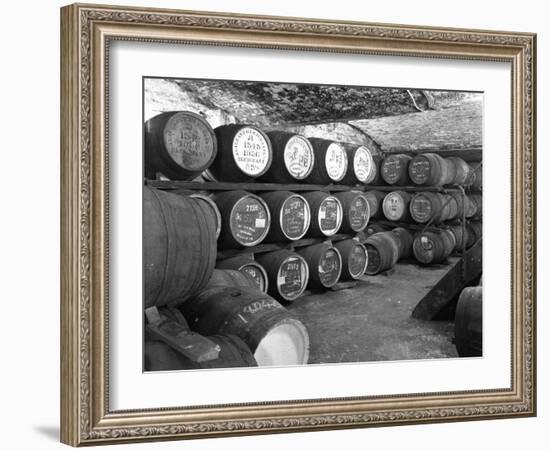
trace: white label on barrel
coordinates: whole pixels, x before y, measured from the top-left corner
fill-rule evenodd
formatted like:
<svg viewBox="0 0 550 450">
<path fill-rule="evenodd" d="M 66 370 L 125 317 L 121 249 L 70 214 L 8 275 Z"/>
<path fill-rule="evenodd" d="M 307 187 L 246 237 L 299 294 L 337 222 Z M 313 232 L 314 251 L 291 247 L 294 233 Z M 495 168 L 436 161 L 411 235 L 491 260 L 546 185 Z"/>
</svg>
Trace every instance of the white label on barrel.
<svg viewBox="0 0 550 450">
<path fill-rule="evenodd" d="M 199 118 L 187 113 L 181 112 L 173 115 L 166 124 L 163 135 L 166 150 L 174 162 L 185 169 L 193 171 L 203 170 L 211 159 L 215 150 L 213 133 L 209 127 Z"/>
<path fill-rule="evenodd" d="M 264 135 L 259 131 L 250 127 L 242 127 L 236 134 L 233 140 L 233 144 L 232 149 L 235 162 L 242 172 L 250 176 L 257 176 L 263 173 L 270 161 L 270 147 Z"/>
<path fill-rule="evenodd" d="M 310 213 L 308 205 L 302 197 L 297 196 L 293 196 L 285 200 L 281 209 L 280 218 L 280 226 L 286 237 L 292 240 L 299 239 L 305 234 L 309 226 L 310 220 Z"/>
<path fill-rule="evenodd" d="M 353 163 L 353 167 L 355 175 L 358 180 L 363 183 L 369 181 L 370 176 L 373 169 L 373 159 L 371 154 L 369 150 L 361 145 L 356 151 L 354 155 Z"/>
<path fill-rule="evenodd" d="M 284 150 L 284 163 L 287 170 L 292 177 L 298 180 L 302 180 L 308 176 L 313 166 L 314 156 L 312 146 L 306 138 L 299 136 L 293 136 L 288 140 Z"/>
<path fill-rule="evenodd" d="M 335 181 L 340 181 L 344 177 L 347 167 L 347 155 L 343 148 L 339 144 L 335 143 L 331 143 L 328 147 L 326 152 L 325 159 L 325 164 L 326 170 L 330 178 Z"/>
<path fill-rule="evenodd" d="M 240 199 L 235 205 L 232 211 L 230 220 L 233 236 L 241 245 L 254 245 L 263 239 L 267 233 L 268 229 L 267 224 L 267 211 L 263 204 L 256 198 L 251 196 L 247 196 Z"/>
<path fill-rule="evenodd" d="M 289 299 L 295 298 L 297 296 L 302 292 L 307 279 L 307 271 L 305 263 L 301 258 L 291 256 L 284 260 L 279 269 L 277 279 L 278 290 L 284 298 Z"/>
<path fill-rule="evenodd" d="M 328 236 L 336 233 L 340 227 L 342 219 L 342 210 L 341 203 L 334 197 L 327 197 L 320 203 L 318 216 L 319 222 L 319 227 L 322 233 Z"/>
<path fill-rule="evenodd" d="M 405 207 L 405 203 L 402 197 L 398 193 L 392 192 L 385 197 L 383 204 L 383 210 L 386 217 L 390 220 L 398 220 L 402 218 L 404 214 Z"/>
<path fill-rule="evenodd" d="M 335 249 L 329 248 L 325 253 L 320 259 L 318 267 L 319 278 L 322 285 L 326 287 L 330 287 L 334 285 L 338 280 L 340 276 L 341 270 L 341 259 L 338 253 Z"/>
</svg>

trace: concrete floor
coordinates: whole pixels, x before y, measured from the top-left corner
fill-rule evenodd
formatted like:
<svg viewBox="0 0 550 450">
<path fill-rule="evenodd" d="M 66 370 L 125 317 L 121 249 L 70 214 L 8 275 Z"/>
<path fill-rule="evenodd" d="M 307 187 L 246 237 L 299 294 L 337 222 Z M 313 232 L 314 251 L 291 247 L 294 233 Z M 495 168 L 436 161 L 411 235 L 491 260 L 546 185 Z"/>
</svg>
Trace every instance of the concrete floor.
<svg viewBox="0 0 550 450">
<path fill-rule="evenodd" d="M 412 318 L 411 313 L 416 305 L 430 289 L 448 270 L 449 266 L 440 265 L 428 267 L 421 267 L 412 263 L 400 263 L 386 273 L 375 276 L 365 276 L 352 287 L 334 291 L 311 293 L 288 306 L 304 323 L 310 334 L 310 363 L 330 363 L 442 358 L 459 356 L 452 341 L 454 335 L 454 321 L 425 321 Z M 457 263 L 453 258 L 450 263 Z"/>
</svg>

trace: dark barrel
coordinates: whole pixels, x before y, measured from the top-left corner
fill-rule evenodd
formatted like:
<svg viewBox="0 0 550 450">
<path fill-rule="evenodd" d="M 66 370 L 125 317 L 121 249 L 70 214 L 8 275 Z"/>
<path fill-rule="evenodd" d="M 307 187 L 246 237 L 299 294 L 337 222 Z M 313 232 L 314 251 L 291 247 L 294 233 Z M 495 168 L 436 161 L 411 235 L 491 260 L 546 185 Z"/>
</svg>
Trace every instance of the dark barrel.
<svg viewBox="0 0 550 450">
<path fill-rule="evenodd" d="M 203 291 L 184 304 L 180 308 L 192 330 L 204 335 L 234 335 L 243 340 L 253 353 L 259 366 L 307 364 L 309 355 L 309 336 L 306 328 L 297 318 L 272 297 L 255 289 L 236 287 L 215 287 Z"/>
<path fill-rule="evenodd" d="M 434 153 L 422 153 L 412 158 L 408 168 L 409 177 L 415 185 L 431 186 L 440 186 L 452 184 L 456 176 L 456 169 L 454 163 Z"/>
<path fill-rule="evenodd" d="M 354 239 L 346 239 L 334 243 L 334 247 L 339 251 L 342 259 L 342 271 L 340 279 L 343 280 L 348 280 L 359 279 L 365 272 L 368 261 L 368 256 L 367 251 L 364 245 Z"/>
<path fill-rule="evenodd" d="M 144 187 L 143 192 L 143 266 L 144 288 L 144 308 L 184 301 L 204 287 L 211 277 L 216 258 L 216 239 L 215 234 L 216 224 L 214 214 L 203 202 L 184 196 Z"/>
<path fill-rule="evenodd" d="M 224 125 L 214 129 L 218 142 L 218 153 L 209 170 L 213 177 L 219 181 L 228 181 L 241 182 L 262 176 L 270 168 L 272 161 L 272 148 L 268 135 L 254 125 Z"/>
<path fill-rule="evenodd" d="M 478 240 L 482 238 L 482 222 L 468 222 L 466 226 L 467 232 L 467 248 L 469 248 L 475 244 Z"/>
<path fill-rule="evenodd" d="M 293 133 L 281 131 L 272 131 L 267 133 L 273 149 L 273 159 L 270 167 L 260 178 L 262 182 L 291 183 L 304 180 L 311 172 L 315 164 L 315 156 L 312 145 L 306 137 Z"/>
<path fill-rule="evenodd" d="M 268 278 L 265 269 L 256 261 L 245 256 L 237 256 L 222 260 L 217 263 L 216 267 L 220 269 L 230 269 L 237 270 L 246 274 L 253 279 L 256 284 L 256 287 L 263 292 L 267 292 L 268 286 Z"/>
<path fill-rule="evenodd" d="M 302 194 L 310 206 L 311 216 L 311 221 L 308 233 L 308 236 L 318 237 L 331 236 L 337 233 L 341 226 L 343 218 L 343 211 L 341 202 L 336 197 L 324 192 L 315 191 Z"/>
<path fill-rule="evenodd" d="M 482 356 L 482 286 L 469 287 L 464 288 L 459 297 L 457 304 L 455 315 L 455 344 L 459 355 L 463 357 Z"/>
<path fill-rule="evenodd" d="M 274 191 L 260 195 L 269 208 L 271 219 L 271 224 L 269 232 L 266 237 L 266 242 L 275 242 L 294 241 L 300 239 L 306 234 L 310 224 L 311 218 L 311 214 L 308 202 L 300 195 L 287 191 Z"/>
<path fill-rule="evenodd" d="M 392 231 L 397 237 L 397 242 L 399 250 L 399 259 L 409 259 L 412 255 L 412 246 L 414 239 L 413 233 L 407 229 L 400 227 L 396 227 Z"/>
<path fill-rule="evenodd" d="M 479 194 L 473 194 L 468 196 L 469 201 L 473 211 L 475 211 L 474 213 L 470 215 L 468 213 L 467 217 L 471 218 L 473 217 L 477 218 L 481 218 L 482 216 L 482 196 Z M 467 212 L 470 213 L 470 211 Z"/>
<path fill-rule="evenodd" d="M 219 248 L 229 248 L 248 247 L 256 245 L 263 241 L 267 235 L 270 227 L 271 218 L 268 206 L 262 198 L 254 194 L 244 191 L 229 191 L 225 192 L 217 193 L 212 197 L 219 208 L 222 219 L 222 231 L 218 240 L 218 244 Z"/>
<path fill-rule="evenodd" d="M 471 176 L 471 169 L 469 165 L 461 158 L 457 157 L 448 157 L 447 160 L 454 165 L 455 169 L 455 177 L 450 184 L 459 185 L 467 185 L 469 180 Z"/>
<path fill-rule="evenodd" d="M 454 196 L 431 192 L 420 192 L 413 195 L 410 204 L 410 214 L 414 221 L 420 223 L 439 223 L 456 218 L 458 214 L 458 206 L 457 201 Z"/>
<path fill-rule="evenodd" d="M 403 191 L 394 191 L 387 194 L 384 198 L 382 206 L 384 215 L 388 220 L 401 222 L 410 220 L 409 206 L 411 199 L 411 195 Z"/>
<path fill-rule="evenodd" d="M 222 224 L 221 215 L 219 209 L 214 201 L 211 197 L 212 196 L 199 193 L 192 193 L 190 197 L 198 200 L 204 202 L 207 207 L 211 209 L 216 219 L 216 238 L 219 238 L 221 231 L 221 222 Z"/>
<path fill-rule="evenodd" d="M 339 200 L 342 205 L 343 213 L 342 223 L 339 231 L 346 233 L 356 233 L 365 229 L 368 224 L 370 217 L 370 206 L 368 200 L 363 193 L 359 192 L 348 191 L 346 192 L 335 193 L 335 197 Z"/>
<path fill-rule="evenodd" d="M 436 231 L 425 231 L 418 234 L 415 238 L 413 244 L 413 252 L 416 260 L 422 264 L 432 264 L 444 262 L 456 247 L 456 242 L 454 234 L 449 230 L 440 230 Z"/>
<path fill-rule="evenodd" d="M 308 138 L 313 147 L 315 155 L 315 163 L 313 169 L 305 181 L 311 184 L 329 184 L 342 181 L 346 174 L 348 163 L 347 158 L 347 154 L 343 146 L 333 141 L 319 138 Z"/>
<path fill-rule="evenodd" d="M 377 179 L 378 169 L 380 159 L 377 153 L 362 145 L 359 146 L 355 145 L 351 146 L 347 145 L 346 148 L 348 164 L 346 175 L 342 180 L 342 184 L 354 185 L 357 184 L 372 184 Z"/>
<path fill-rule="evenodd" d="M 303 247 L 297 250 L 297 253 L 304 258 L 308 265 L 309 269 L 309 279 L 308 288 L 329 288 L 335 285 L 339 280 L 342 269 L 342 259 L 338 250 L 327 243 L 320 243 L 309 246 Z"/>
<path fill-rule="evenodd" d="M 178 112 L 165 112 L 150 119 L 144 124 L 145 132 L 145 172 L 147 177 L 154 178 L 157 171 L 170 179 L 181 180 L 188 180 L 194 178 L 209 167 L 215 159 L 217 154 L 217 137 L 208 122 L 197 114 L 185 111 Z"/>
<path fill-rule="evenodd" d="M 214 269 L 212 276 L 205 288 L 206 289 L 217 286 L 250 287 L 248 288 L 259 289 L 254 279 L 244 272 L 232 269 Z"/>
<path fill-rule="evenodd" d="M 304 258 L 296 253 L 289 250 L 279 250 L 258 255 L 256 258 L 257 262 L 266 270 L 269 282 L 268 294 L 278 299 L 288 301 L 293 301 L 297 298 L 302 295 L 307 285 L 309 277 L 309 271 L 308 266 Z"/>
<path fill-rule="evenodd" d="M 368 255 L 368 263 L 365 273 L 369 275 L 374 275 L 389 269 L 395 265 L 399 258 L 399 247 L 398 238 L 396 234 L 390 231 L 386 231 L 373 234 L 367 238 L 364 244 Z"/>
<path fill-rule="evenodd" d="M 382 207 L 383 201 L 386 195 L 384 192 L 378 191 L 368 191 L 363 193 L 369 203 L 370 219 L 377 219 L 384 218 L 383 208 Z"/>
<path fill-rule="evenodd" d="M 404 154 L 393 154 L 387 156 L 382 160 L 380 168 L 380 174 L 382 178 L 387 184 L 403 186 L 409 184 L 410 180 L 409 179 L 408 167 L 412 157 Z"/>
<path fill-rule="evenodd" d="M 455 250 L 462 251 L 464 246 L 467 248 L 472 245 L 468 245 L 469 235 L 468 228 L 463 226 L 459 224 L 460 225 L 452 225 L 447 228 L 453 233 L 456 242 L 455 246 Z"/>
<path fill-rule="evenodd" d="M 178 370 L 197 369 L 239 367 L 246 367 L 257 366 L 257 363 L 252 353 L 246 344 L 238 337 L 231 335 L 226 336 L 216 335 L 207 338 L 220 347 L 220 352 L 217 359 L 201 362 L 194 362 L 171 348 L 170 346 L 163 342 L 155 340 L 146 340 L 144 344 L 144 370 L 149 371 Z"/>
</svg>

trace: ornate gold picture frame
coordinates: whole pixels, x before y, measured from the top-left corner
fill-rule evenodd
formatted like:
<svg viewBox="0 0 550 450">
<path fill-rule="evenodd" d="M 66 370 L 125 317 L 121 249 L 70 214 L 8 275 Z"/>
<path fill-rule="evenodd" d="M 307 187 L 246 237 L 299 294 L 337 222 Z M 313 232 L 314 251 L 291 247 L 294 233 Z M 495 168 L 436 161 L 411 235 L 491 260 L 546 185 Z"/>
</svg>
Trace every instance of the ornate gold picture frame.
<svg viewBox="0 0 550 450">
<path fill-rule="evenodd" d="M 536 109 L 536 35 L 528 33 L 440 28 L 306 19 L 75 4 L 61 8 L 61 441 L 74 446 L 143 441 L 334 429 L 345 428 L 529 416 L 536 415 Z M 446 392 L 410 393 L 396 395 L 300 400 L 196 406 L 184 405 L 171 408 L 114 410 L 110 407 L 109 372 L 109 182 L 109 48 L 114 41 L 127 41 L 219 46 L 430 58 L 506 62 L 511 65 L 511 196 L 512 200 L 511 249 L 511 386 L 507 388 Z"/>
</svg>

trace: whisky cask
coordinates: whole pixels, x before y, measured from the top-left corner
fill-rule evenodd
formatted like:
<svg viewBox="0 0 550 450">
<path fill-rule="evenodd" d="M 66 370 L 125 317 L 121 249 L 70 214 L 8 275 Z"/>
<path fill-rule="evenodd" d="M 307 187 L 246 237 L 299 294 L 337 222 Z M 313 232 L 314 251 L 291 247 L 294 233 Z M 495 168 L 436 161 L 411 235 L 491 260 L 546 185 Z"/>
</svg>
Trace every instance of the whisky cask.
<svg viewBox="0 0 550 450">
<path fill-rule="evenodd" d="M 218 239 L 220 235 L 221 231 L 221 223 L 222 225 L 221 215 L 219 209 L 214 201 L 211 197 L 212 196 L 199 193 L 192 193 L 190 197 L 202 202 L 210 209 L 211 209 L 216 221 L 216 239 Z"/>
<path fill-rule="evenodd" d="M 342 223 L 339 231 L 345 233 L 356 233 L 362 231 L 367 227 L 370 217 L 370 206 L 368 200 L 363 193 L 359 192 L 348 191 L 334 194 L 335 197 L 339 200 L 342 205 L 343 213 Z"/>
<path fill-rule="evenodd" d="M 368 237 L 364 244 L 368 255 L 368 261 L 365 273 L 369 275 L 375 275 L 389 269 L 395 265 L 399 258 L 399 246 L 397 234 L 387 231 L 376 233 Z"/>
<path fill-rule="evenodd" d="M 285 183 L 292 183 L 301 181 L 308 177 L 312 170 L 316 162 L 313 147 L 310 142 L 306 137 L 297 134 L 281 131 L 267 132 L 273 151 L 273 157 L 271 165 L 267 171 L 260 178 L 262 182 Z"/>
<path fill-rule="evenodd" d="M 378 168 L 380 159 L 377 153 L 364 146 L 347 146 L 346 150 L 348 163 L 348 167 L 345 176 L 342 180 L 342 184 L 354 185 L 359 184 L 373 184 L 377 178 L 378 172 Z"/>
<path fill-rule="evenodd" d="M 332 236 L 338 232 L 341 226 L 343 218 L 343 210 L 341 202 L 336 197 L 324 192 L 316 191 L 302 194 L 310 206 L 311 216 L 311 222 L 307 235 L 314 237 Z"/>
<path fill-rule="evenodd" d="M 214 269 L 212 276 L 205 288 L 206 289 L 211 287 L 222 286 L 243 287 L 247 287 L 255 289 L 259 289 L 254 279 L 247 274 L 247 273 L 232 269 Z"/>
<path fill-rule="evenodd" d="M 263 292 L 267 292 L 268 288 L 268 278 L 265 269 L 256 261 L 245 256 L 236 256 L 234 257 L 225 259 L 218 262 L 215 268 L 224 269 L 230 269 L 237 270 L 246 274 L 253 279 L 257 288 Z"/>
<path fill-rule="evenodd" d="M 402 222 L 411 220 L 410 219 L 409 205 L 411 200 L 411 195 L 403 191 L 394 191 L 387 194 L 384 198 L 382 206 L 384 215 L 388 220 Z"/>
<path fill-rule="evenodd" d="M 404 186 L 410 183 L 408 168 L 412 158 L 411 156 L 403 154 L 393 154 L 387 156 L 382 160 L 380 168 L 380 174 L 382 178 L 387 184 L 392 185 Z"/>
<path fill-rule="evenodd" d="M 322 288 L 326 289 L 335 285 L 339 280 L 342 269 L 342 259 L 338 250 L 327 243 L 321 243 L 304 247 L 297 250 L 297 253 L 304 258 L 308 265 L 309 271 L 309 277 L 308 288 Z"/>
<path fill-rule="evenodd" d="M 425 231 L 418 234 L 415 238 L 413 244 L 413 252 L 416 260 L 422 264 L 432 264 L 444 262 L 456 247 L 456 242 L 454 234 L 448 230 L 440 230 L 436 231 Z"/>
<path fill-rule="evenodd" d="M 315 156 L 315 163 L 313 169 L 304 181 L 310 184 L 320 184 L 324 185 L 328 184 L 341 182 L 346 174 L 348 166 L 347 154 L 343 146 L 333 141 L 319 138 L 308 138 L 314 150 Z"/>
<path fill-rule="evenodd" d="M 311 212 L 308 203 L 305 198 L 300 195 L 287 191 L 275 191 L 262 194 L 261 197 L 267 205 L 270 212 L 271 220 L 270 229 L 266 237 L 266 242 L 281 242 L 294 241 L 300 239 L 307 233 L 311 220 Z"/>
<path fill-rule="evenodd" d="M 218 152 L 216 158 L 208 170 L 217 181 L 241 182 L 260 177 L 268 170 L 272 162 L 272 147 L 268 135 L 254 125 L 224 125 L 214 129 L 218 142 Z"/>
<path fill-rule="evenodd" d="M 458 185 L 467 185 L 469 180 L 471 176 L 471 169 L 469 165 L 461 158 L 457 157 L 448 157 L 447 160 L 453 164 L 455 168 L 455 176 L 453 181 L 449 184 Z"/>
<path fill-rule="evenodd" d="M 412 158 L 408 167 L 409 176 L 413 183 L 417 185 L 428 186 L 440 186 L 452 184 L 456 176 L 456 168 L 453 162 L 434 153 L 422 153 Z"/>
<path fill-rule="evenodd" d="M 359 279 L 365 272 L 368 261 L 368 256 L 367 251 L 364 245 L 354 239 L 346 239 L 334 243 L 334 248 L 337 249 L 341 256 L 342 262 L 342 272 L 340 278 L 342 280 L 350 280 Z"/>
<path fill-rule="evenodd" d="M 222 220 L 222 231 L 218 240 L 218 247 L 223 249 L 228 248 L 235 248 L 255 246 L 262 242 L 266 237 L 270 227 L 271 218 L 268 206 L 262 198 L 254 194 L 244 191 L 228 191 L 215 194 L 213 198 L 220 212 Z"/>
<path fill-rule="evenodd" d="M 386 195 L 384 192 L 378 191 L 367 191 L 363 193 L 367 199 L 369 203 L 370 217 L 372 219 L 379 219 L 384 218 L 384 215 L 382 205 L 384 199 Z"/>
<path fill-rule="evenodd" d="M 145 172 L 147 177 L 154 178 L 156 173 L 160 172 L 169 179 L 180 180 L 189 180 L 194 178 L 209 167 L 215 159 L 217 154 L 217 138 L 212 128 L 207 121 L 197 114 L 185 111 L 166 112 L 149 119 L 145 124 L 144 148 Z"/>
<path fill-rule="evenodd" d="M 309 269 L 307 263 L 304 258 L 296 253 L 289 250 L 279 250 L 261 254 L 256 257 L 257 262 L 266 270 L 269 282 L 268 294 L 279 300 L 289 301 L 293 301 L 300 297 L 305 290 L 309 279 Z"/>
<path fill-rule="evenodd" d="M 420 192 L 413 195 L 410 204 L 410 214 L 413 220 L 418 223 L 439 223 L 457 218 L 458 214 L 458 206 L 457 201 L 454 197 L 450 195 L 431 192 Z"/>
<path fill-rule="evenodd" d="M 212 210 L 201 201 L 189 197 L 144 187 L 143 192 L 143 266 L 144 288 L 144 307 L 157 306 L 184 301 L 204 287 L 212 275 L 216 258 L 216 220 Z"/>
<path fill-rule="evenodd" d="M 412 255 L 412 246 L 414 239 L 413 233 L 406 229 L 401 227 L 397 227 L 390 231 L 397 236 L 397 242 L 399 250 L 399 255 L 398 259 L 409 259 Z"/>
<path fill-rule="evenodd" d="M 309 355 L 309 337 L 305 326 L 291 313 L 273 298 L 255 289 L 236 287 L 214 287 L 203 291 L 184 304 L 180 308 L 192 330 L 206 336 L 213 335 L 234 335 L 242 339 L 252 352 L 259 366 L 307 364 Z"/>
<path fill-rule="evenodd" d="M 461 293 L 458 300 L 455 315 L 455 344 L 459 355 L 463 357 L 482 356 L 482 286 L 466 287 Z"/>
</svg>

